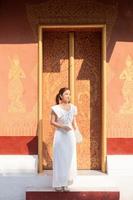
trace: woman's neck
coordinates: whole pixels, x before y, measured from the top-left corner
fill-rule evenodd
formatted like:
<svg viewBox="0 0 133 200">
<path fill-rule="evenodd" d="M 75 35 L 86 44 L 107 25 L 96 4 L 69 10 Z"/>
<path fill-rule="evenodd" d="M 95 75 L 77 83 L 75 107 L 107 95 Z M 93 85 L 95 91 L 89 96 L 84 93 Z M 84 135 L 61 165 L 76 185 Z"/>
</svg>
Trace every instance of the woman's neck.
<svg viewBox="0 0 133 200">
<path fill-rule="evenodd" d="M 63 102 L 60 104 L 64 105 L 68 105 L 70 103 L 68 102 Z"/>
</svg>

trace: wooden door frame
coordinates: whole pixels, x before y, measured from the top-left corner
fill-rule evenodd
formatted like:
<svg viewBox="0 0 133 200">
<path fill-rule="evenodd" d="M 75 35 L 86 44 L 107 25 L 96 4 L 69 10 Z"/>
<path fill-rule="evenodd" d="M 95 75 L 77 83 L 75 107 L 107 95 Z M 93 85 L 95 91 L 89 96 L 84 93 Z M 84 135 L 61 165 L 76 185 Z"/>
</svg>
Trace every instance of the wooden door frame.
<svg viewBox="0 0 133 200">
<path fill-rule="evenodd" d="M 55 31 L 59 30 L 64 31 L 72 31 L 79 30 L 84 31 L 92 29 L 97 29 L 101 30 L 102 34 L 102 83 L 102 129 L 101 138 L 102 136 L 101 144 L 102 148 L 101 153 L 101 171 L 105 173 L 107 168 L 106 164 L 107 150 L 107 134 L 106 136 L 107 130 L 107 90 L 107 82 L 106 63 L 106 25 L 104 24 L 93 24 L 89 25 L 40 25 L 38 28 L 38 132 L 38 171 L 39 173 L 43 171 L 43 157 L 42 146 L 43 134 L 42 130 L 43 122 L 42 124 L 43 118 L 43 91 L 43 83 L 42 85 L 43 76 L 42 78 L 43 72 L 43 30 L 50 30 Z M 73 70 L 69 72 L 73 74 Z M 70 39 L 69 37 L 70 41 L 71 43 L 71 37 Z M 72 83 L 71 86 L 73 88 Z"/>
</svg>

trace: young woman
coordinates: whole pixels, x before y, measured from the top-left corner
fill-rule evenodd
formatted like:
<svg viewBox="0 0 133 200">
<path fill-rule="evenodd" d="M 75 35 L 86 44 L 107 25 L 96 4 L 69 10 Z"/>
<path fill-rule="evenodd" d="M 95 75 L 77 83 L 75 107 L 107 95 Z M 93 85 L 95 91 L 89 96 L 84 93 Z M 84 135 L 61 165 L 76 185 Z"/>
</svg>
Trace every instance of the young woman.
<svg viewBox="0 0 133 200">
<path fill-rule="evenodd" d="M 51 125 L 54 125 L 56 128 L 54 135 L 53 146 L 53 180 L 52 185 L 55 189 L 57 191 L 67 191 L 69 190 L 68 185 L 71 185 L 76 177 L 77 173 L 77 164 L 76 145 L 76 141 L 74 133 L 74 128 L 75 130 L 77 126 L 76 119 L 75 115 L 77 114 L 77 107 L 71 103 L 70 102 L 70 90 L 67 88 L 61 88 L 58 93 L 56 97 L 56 104 L 51 107 L 52 110 L 51 115 Z"/>
</svg>

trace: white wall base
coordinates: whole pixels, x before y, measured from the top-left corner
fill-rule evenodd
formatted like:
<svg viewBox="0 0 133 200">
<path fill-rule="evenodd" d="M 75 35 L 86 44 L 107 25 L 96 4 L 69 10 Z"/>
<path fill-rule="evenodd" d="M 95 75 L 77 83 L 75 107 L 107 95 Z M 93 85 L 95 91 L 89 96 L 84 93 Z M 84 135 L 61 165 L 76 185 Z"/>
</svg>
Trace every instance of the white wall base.
<svg viewBox="0 0 133 200">
<path fill-rule="evenodd" d="M 38 159 L 38 155 L 0 155 L 0 174 L 4 174 L 17 173 L 37 173 Z"/>
<path fill-rule="evenodd" d="M 125 175 L 128 176 L 129 174 L 129 176 L 133 175 L 133 155 L 108 155 L 107 158 L 107 173 L 110 175 L 123 175 L 121 176 Z"/>
<path fill-rule="evenodd" d="M 0 155 L 0 174 L 20 173 L 37 173 L 38 163 L 38 155 Z M 112 175 L 124 175 L 128 176 L 133 175 L 133 155 L 108 155 L 107 158 L 107 174 Z"/>
</svg>

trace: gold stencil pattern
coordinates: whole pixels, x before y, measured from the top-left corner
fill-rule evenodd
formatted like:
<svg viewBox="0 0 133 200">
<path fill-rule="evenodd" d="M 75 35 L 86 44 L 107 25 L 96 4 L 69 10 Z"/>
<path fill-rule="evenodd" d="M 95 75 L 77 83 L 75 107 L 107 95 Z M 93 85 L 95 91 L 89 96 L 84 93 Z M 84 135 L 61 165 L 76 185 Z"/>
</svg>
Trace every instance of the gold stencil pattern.
<svg viewBox="0 0 133 200">
<path fill-rule="evenodd" d="M 124 103 L 121 108 L 120 111 L 120 113 L 125 114 L 133 114 L 133 60 L 128 54 L 126 61 L 126 68 L 124 69 L 120 75 L 120 79 L 123 79 L 124 81 L 124 83 L 122 89 L 122 94 L 124 99 Z"/>
<path fill-rule="evenodd" d="M 119 88 L 116 95 L 118 95 L 113 99 L 118 98 L 116 99 L 123 97 L 123 102 L 119 107 L 118 111 L 115 111 L 108 101 L 107 108 L 108 108 L 107 123 L 107 127 L 108 137 L 111 138 L 132 138 L 133 136 L 133 116 L 132 118 L 133 110 L 133 58 L 129 55 L 127 55 L 125 62 L 125 66 L 124 71 L 123 69 L 118 77 L 117 75 L 117 80 L 122 81 L 123 81 L 123 84 L 121 88 Z M 108 76 L 111 75 L 113 80 L 115 77 L 115 70 L 113 73 L 113 68 L 111 72 L 111 66 L 107 65 L 110 70 L 108 72 Z M 110 84 L 112 83 L 107 83 Z M 120 95 L 121 93 L 121 97 Z"/>
<path fill-rule="evenodd" d="M 100 97 L 101 92 L 100 87 L 101 89 L 101 65 L 100 67 L 101 59 L 100 57 L 101 53 L 101 32 L 86 32 L 80 33 L 75 32 L 75 86 L 76 92 L 75 97 L 75 101 L 78 108 L 78 116 L 77 120 L 84 139 L 82 144 L 78 145 L 77 149 L 78 161 L 78 169 L 100 169 L 101 163 L 100 156 L 101 158 L 101 95 Z M 50 109 L 51 105 L 55 103 L 55 97 L 58 92 L 60 88 L 68 85 L 68 32 L 44 32 L 43 39 L 44 52 L 43 69 L 43 165 L 45 169 L 51 169 L 52 165 L 52 156 L 53 128 L 50 124 Z"/>
<path fill-rule="evenodd" d="M 33 136 L 37 135 L 37 104 L 35 104 L 31 112 L 23 113 L 11 113 L 9 112 L 7 117 L 7 113 L 4 113 L 1 119 L 0 120 L 0 136 Z"/>
<path fill-rule="evenodd" d="M 2 113 L 2 115 L 0 119 L 0 136 L 35 136 L 37 133 L 37 99 L 35 102 L 30 112 L 26 110 L 26 106 L 27 100 L 25 103 L 23 98 L 24 90 L 23 81 L 26 77 L 25 72 L 24 74 L 23 66 L 21 66 L 20 60 L 18 55 L 16 55 L 12 57 L 8 57 L 10 66 L 9 68 L 8 79 L 8 96 L 9 98 L 8 113 Z M 36 64 L 35 67 L 28 76 L 31 76 L 33 81 L 36 82 L 37 72 L 36 68 L 37 66 Z"/>
<path fill-rule="evenodd" d="M 101 158 L 101 100 L 101 68 L 100 64 L 101 58 L 100 59 L 101 51 L 101 32 L 76 32 L 75 35 L 75 69 L 76 73 L 75 80 L 75 87 L 76 91 L 75 98 L 76 104 L 78 108 L 78 113 L 77 120 L 84 139 L 82 144 L 78 145 L 78 169 L 100 169 L 101 163 L 100 156 Z"/>
<path fill-rule="evenodd" d="M 70 1 L 72 0 L 65 1 L 55 0 L 53 3 L 53 0 L 50 0 L 45 2 L 36 4 L 26 4 L 27 17 L 33 31 L 35 37 L 37 40 L 37 30 L 38 24 L 48 24 L 46 25 L 55 24 L 106 24 L 107 26 L 107 43 L 108 43 L 113 26 L 116 20 L 118 11 L 117 6 L 115 2 L 111 4 L 107 4 L 93 0 L 86 0 L 82 1 L 80 0 Z"/>
<path fill-rule="evenodd" d="M 61 87 L 68 87 L 68 33 L 62 32 L 64 33 L 56 32 L 44 32 L 43 39 L 44 45 L 43 76 L 43 165 L 45 169 L 51 169 L 52 167 L 52 146 L 54 133 L 54 129 L 50 124 L 51 105 L 55 104 L 55 99 L 56 95 Z"/>
<path fill-rule="evenodd" d="M 12 59 L 9 56 L 10 66 L 9 72 L 8 79 L 9 77 L 8 91 L 8 95 L 11 103 L 10 104 L 8 110 L 8 112 L 13 112 L 22 113 L 26 112 L 25 106 L 23 102 L 22 103 L 23 91 L 24 91 L 23 86 L 21 79 L 24 79 L 25 77 L 24 71 L 23 70 L 20 65 L 20 62 L 18 56 L 17 56 Z"/>
</svg>

